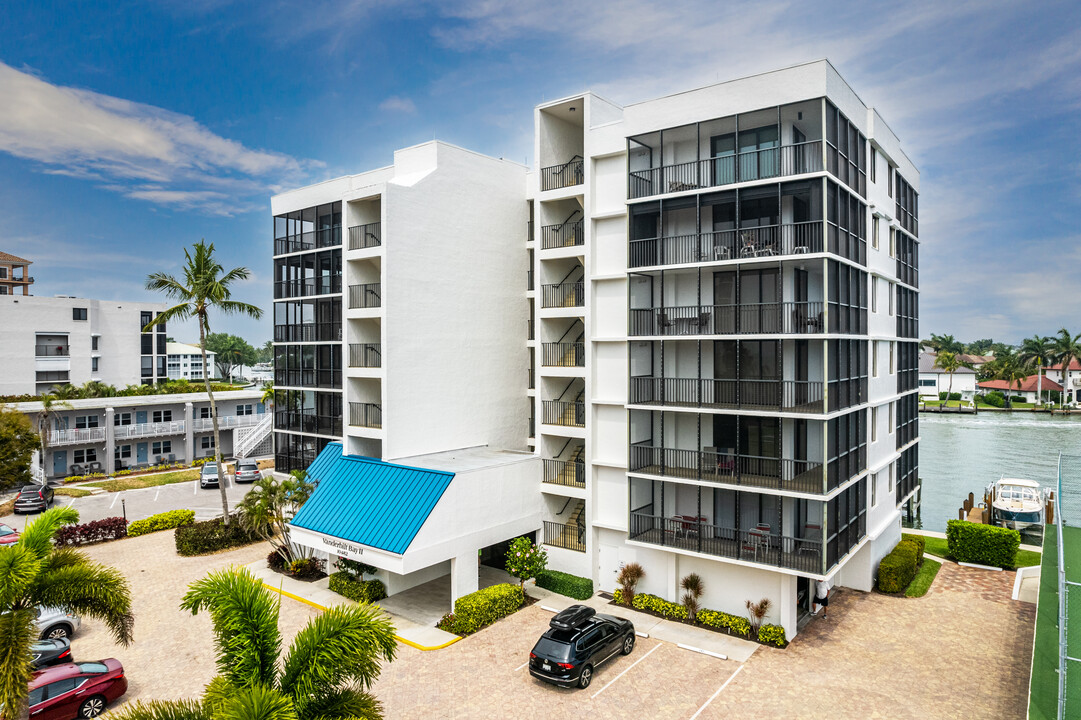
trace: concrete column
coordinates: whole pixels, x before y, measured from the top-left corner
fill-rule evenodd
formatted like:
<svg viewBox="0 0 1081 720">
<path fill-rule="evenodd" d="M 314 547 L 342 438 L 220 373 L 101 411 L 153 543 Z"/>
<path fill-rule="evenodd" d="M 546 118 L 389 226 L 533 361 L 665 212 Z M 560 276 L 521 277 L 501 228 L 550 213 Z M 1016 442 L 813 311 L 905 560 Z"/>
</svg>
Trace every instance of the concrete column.
<svg viewBox="0 0 1081 720">
<path fill-rule="evenodd" d="M 185 403 L 185 407 L 184 411 L 185 417 L 185 460 L 188 465 L 195 460 L 194 435 L 194 420 L 193 403 L 189 401 Z"/>
<path fill-rule="evenodd" d="M 678 603 L 681 597 L 680 588 L 679 563 L 679 555 L 675 553 L 668 553 L 667 574 L 667 585 L 670 594 L 665 598 Z"/>
<path fill-rule="evenodd" d="M 466 552 L 451 559 L 451 611 L 453 611 L 454 601 L 479 589 L 479 554 L 477 550 Z"/>
<path fill-rule="evenodd" d="M 105 458 L 104 467 L 107 475 L 111 475 L 116 472 L 114 422 L 115 410 L 111 407 L 107 407 L 104 414 L 105 434 Z"/>
<path fill-rule="evenodd" d="M 796 603 L 797 587 L 797 577 L 789 574 L 779 574 L 780 580 L 780 597 L 777 605 L 779 617 L 777 623 L 784 628 L 787 639 L 791 640 L 797 633 L 797 607 Z M 810 582 L 810 593 L 815 593 L 815 582 L 812 578 Z"/>
</svg>

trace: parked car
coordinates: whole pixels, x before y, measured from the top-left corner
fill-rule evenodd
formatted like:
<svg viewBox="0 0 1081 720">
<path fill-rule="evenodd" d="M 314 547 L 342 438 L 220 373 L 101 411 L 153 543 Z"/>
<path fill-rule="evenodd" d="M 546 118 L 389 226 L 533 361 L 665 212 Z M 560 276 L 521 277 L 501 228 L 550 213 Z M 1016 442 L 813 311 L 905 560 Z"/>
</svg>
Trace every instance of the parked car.
<svg viewBox="0 0 1081 720">
<path fill-rule="evenodd" d="M 597 667 L 618 654 L 630 655 L 634 647 L 636 637 L 633 625 L 629 620 L 598 613 L 592 608 L 584 605 L 574 605 L 554 615 L 550 623 L 550 629 L 543 634 L 530 653 L 529 672 L 533 677 L 564 687 L 589 687 Z"/>
<path fill-rule="evenodd" d="M 71 643 L 68 638 L 57 638 L 53 639 L 45 639 L 34 642 L 31 647 L 33 668 L 37 669 L 60 663 L 70 663 L 72 660 L 70 648 Z"/>
<path fill-rule="evenodd" d="M 10 545 L 18 542 L 20 538 L 19 532 L 15 529 L 5 524 L 0 523 L 0 545 Z"/>
<path fill-rule="evenodd" d="M 200 475 L 200 488 L 215 487 L 219 487 L 218 470 L 217 463 L 208 462 L 203 465 Z"/>
<path fill-rule="evenodd" d="M 29 716 L 37 720 L 70 720 L 94 718 L 101 714 L 108 704 L 123 695 L 128 687 L 122 664 L 113 657 L 97 662 L 67 663 L 37 670 L 32 677 L 29 696 Z"/>
<path fill-rule="evenodd" d="M 15 501 L 14 508 L 14 513 L 24 513 L 45 511 L 53 503 L 54 495 L 53 489 L 46 485 L 31 484 L 23 487 Z"/>
<path fill-rule="evenodd" d="M 67 638 L 73 635 L 81 623 L 80 617 L 57 608 L 43 607 L 38 607 L 36 620 L 39 637 L 43 639 L 50 639 Z"/>
<path fill-rule="evenodd" d="M 257 461 L 243 459 L 237 461 L 233 480 L 237 483 L 247 483 L 254 482 L 262 478 Z"/>
</svg>

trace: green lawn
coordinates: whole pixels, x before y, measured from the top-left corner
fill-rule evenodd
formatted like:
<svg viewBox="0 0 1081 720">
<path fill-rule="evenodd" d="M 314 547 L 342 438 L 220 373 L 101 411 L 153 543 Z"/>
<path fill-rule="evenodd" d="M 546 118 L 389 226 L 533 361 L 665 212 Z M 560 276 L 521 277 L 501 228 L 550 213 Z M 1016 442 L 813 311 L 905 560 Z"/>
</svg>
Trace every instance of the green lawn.
<svg viewBox="0 0 1081 720">
<path fill-rule="evenodd" d="M 953 400 L 945 404 L 946 408 L 973 407 L 971 402 Z M 926 406 L 931 407 L 942 407 L 943 403 L 939 400 L 922 400 L 921 403 Z"/>
<path fill-rule="evenodd" d="M 926 594 L 934 580 L 941 565 L 938 561 L 925 558 L 922 566 L 908 587 L 905 592 L 906 597 L 921 597 Z"/>
<path fill-rule="evenodd" d="M 87 484 L 83 487 L 98 487 L 110 492 L 138 489 L 190 481 L 197 479 L 200 473 L 200 469 L 192 469 L 182 471 L 151 475 L 135 476 L 124 476 L 104 481 Z"/>
<path fill-rule="evenodd" d="M 90 490 L 80 488 L 68 487 L 61 487 L 54 490 L 55 495 L 75 497 L 75 498 L 88 496 L 92 494 Z"/>
<path fill-rule="evenodd" d="M 947 540 L 943 538 L 925 536 L 925 552 L 940 557 L 947 559 L 951 559 L 948 553 L 948 547 Z M 1015 558 L 1015 563 L 1016 567 L 1024 567 L 1040 565 L 1042 556 L 1041 552 L 1019 549 Z"/>
</svg>

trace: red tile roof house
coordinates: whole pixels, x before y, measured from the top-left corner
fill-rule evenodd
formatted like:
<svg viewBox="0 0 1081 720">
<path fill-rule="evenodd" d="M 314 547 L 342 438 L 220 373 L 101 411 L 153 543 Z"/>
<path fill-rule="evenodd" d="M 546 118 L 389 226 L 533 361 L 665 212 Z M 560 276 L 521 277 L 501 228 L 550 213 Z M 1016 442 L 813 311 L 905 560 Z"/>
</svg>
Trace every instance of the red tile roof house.
<svg viewBox="0 0 1081 720">
<path fill-rule="evenodd" d="M 977 383 L 979 388 L 983 393 L 997 390 L 1006 394 L 1024 396 L 1025 402 L 1036 403 L 1037 399 L 1038 375 L 1032 375 L 1021 381 L 1019 389 L 1016 382 L 1010 383 L 1004 380 L 990 380 Z M 1048 377 L 1044 376 L 1040 384 L 1046 401 L 1048 391 L 1056 391 L 1061 393 L 1063 389 L 1061 385 Z"/>
</svg>

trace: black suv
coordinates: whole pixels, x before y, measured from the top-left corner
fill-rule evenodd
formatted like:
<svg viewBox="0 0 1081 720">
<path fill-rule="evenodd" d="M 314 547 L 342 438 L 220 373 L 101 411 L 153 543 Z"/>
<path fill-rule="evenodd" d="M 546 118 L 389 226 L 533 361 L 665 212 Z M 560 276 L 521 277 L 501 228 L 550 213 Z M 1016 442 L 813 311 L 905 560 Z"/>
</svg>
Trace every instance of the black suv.
<svg viewBox="0 0 1081 720">
<path fill-rule="evenodd" d="M 22 487 L 14 503 L 14 513 L 26 513 L 45 510 L 53 503 L 54 493 L 53 489 L 46 485 L 33 484 Z"/>
<path fill-rule="evenodd" d="M 596 668 L 618 653 L 630 654 L 635 644 L 635 632 L 632 622 L 621 618 L 597 613 L 593 608 L 583 605 L 574 605 L 556 614 L 550 622 L 550 628 L 538 641 L 530 654 L 529 671 L 533 677 L 564 687 L 578 686 L 584 688 L 589 686 Z"/>
</svg>

